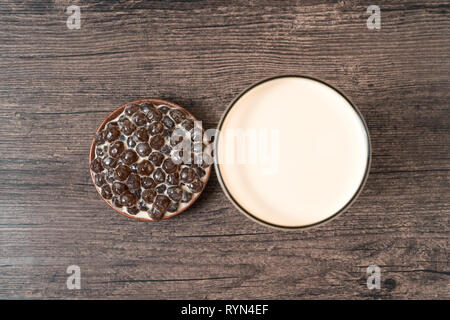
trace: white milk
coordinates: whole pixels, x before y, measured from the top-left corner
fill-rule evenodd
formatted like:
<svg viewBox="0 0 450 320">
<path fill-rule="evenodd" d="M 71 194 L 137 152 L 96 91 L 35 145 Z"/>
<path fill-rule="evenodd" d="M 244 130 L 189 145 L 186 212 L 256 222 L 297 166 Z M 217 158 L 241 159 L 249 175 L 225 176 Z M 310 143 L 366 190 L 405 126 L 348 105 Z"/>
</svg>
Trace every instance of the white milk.
<svg viewBox="0 0 450 320">
<path fill-rule="evenodd" d="M 364 178 L 368 164 L 369 151 L 368 138 L 364 125 L 357 113 L 345 98 L 333 89 L 317 81 L 299 77 L 284 77 L 267 81 L 251 89 L 238 99 L 223 121 L 217 147 L 218 165 L 224 185 L 235 201 L 249 213 L 257 218 L 269 223 L 281 226 L 305 226 L 319 222 L 332 216 L 344 208 L 357 192 Z M 244 156 L 239 151 L 239 139 L 244 142 Z M 232 133 L 241 132 L 238 139 L 231 139 Z"/>
</svg>

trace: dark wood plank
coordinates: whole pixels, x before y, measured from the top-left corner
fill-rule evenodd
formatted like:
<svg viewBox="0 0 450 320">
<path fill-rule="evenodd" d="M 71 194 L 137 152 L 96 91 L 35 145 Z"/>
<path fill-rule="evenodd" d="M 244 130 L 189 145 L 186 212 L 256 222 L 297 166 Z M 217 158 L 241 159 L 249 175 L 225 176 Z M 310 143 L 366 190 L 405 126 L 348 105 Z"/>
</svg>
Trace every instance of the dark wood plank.
<svg viewBox="0 0 450 320">
<path fill-rule="evenodd" d="M 81 30 L 69 30 L 66 26 L 65 1 L 31 1 L 3 1 L 0 7 L 0 210 L 0 297 L 53 298 L 294 298 L 396 298 L 450 298 L 448 256 L 450 197 L 450 92 L 450 38 L 449 1 L 378 1 L 382 14 L 381 30 L 373 31 L 366 28 L 366 1 L 232 1 L 178 1 L 162 2 L 132 1 L 72 1 L 81 7 Z M 172 220 L 157 224 L 133 222 L 117 215 L 100 200 L 90 182 L 88 166 L 88 153 L 92 135 L 103 118 L 115 107 L 129 100 L 152 96 L 171 100 L 183 105 L 204 121 L 205 127 L 215 127 L 227 104 L 248 85 L 265 77 L 282 73 L 309 74 L 327 81 L 344 91 L 362 111 L 369 126 L 373 147 L 373 166 L 366 187 L 359 199 L 345 214 L 325 225 L 305 231 L 283 232 L 265 228 L 243 217 L 225 198 L 214 175 L 205 192 L 190 210 Z M 373 263 L 382 269 L 382 290 L 369 291 L 366 286 L 366 267 Z M 65 269 L 71 264 L 81 266 L 82 290 L 67 290 Z"/>
</svg>

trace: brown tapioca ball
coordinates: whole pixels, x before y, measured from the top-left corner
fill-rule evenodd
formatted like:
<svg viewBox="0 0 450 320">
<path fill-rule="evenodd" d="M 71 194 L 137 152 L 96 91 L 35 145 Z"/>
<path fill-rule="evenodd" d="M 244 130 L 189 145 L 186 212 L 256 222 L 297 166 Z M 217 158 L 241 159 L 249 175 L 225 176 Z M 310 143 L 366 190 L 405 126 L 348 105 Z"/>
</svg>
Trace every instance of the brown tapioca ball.
<svg viewBox="0 0 450 320">
<path fill-rule="evenodd" d="M 139 199 L 140 199 L 142 194 L 142 190 L 140 188 L 138 189 L 134 189 L 129 191 L 132 193 Z"/>
<path fill-rule="evenodd" d="M 155 191 L 151 189 L 147 189 L 143 191 L 141 197 L 142 195 L 142 198 L 145 202 L 150 204 L 151 203 L 153 202 L 156 196 L 157 195 Z"/>
<path fill-rule="evenodd" d="M 148 131 L 152 136 L 158 134 L 162 133 L 164 129 L 164 125 L 160 122 L 154 122 L 149 126 Z"/>
<path fill-rule="evenodd" d="M 164 159 L 164 155 L 159 152 L 153 152 L 149 155 L 148 159 L 156 166 L 160 166 Z"/>
<path fill-rule="evenodd" d="M 144 189 L 153 189 L 156 185 L 155 181 L 150 177 L 142 177 L 141 180 L 141 184 Z"/>
<path fill-rule="evenodd" d="M 164 191 L 165 193 L 167 187 L 165 186 L 167 185 L 162 184 L 158 185 L 155 189 L 155 191 L 159 194 L 164 194 Z"/>
<path fill-rule="evenodd" d="M 128 119 L 124 119 L 122 122 L 122 131 L 125 135 L 130 136 L 136 129 L 136 127 L 134 123 L 133 123 Z"/>
<path fill-rule="evenodd" d="M 173 172 L 175 173 L 168 174 L 166 178 L 166 182 L 170 185 L 178 185 L 179 183 L 179 174 L 177 172 Z"/>
<path fill-rule="evenodd" d="M 106 181 L 111 184 L 112 183 L 115 181 L 114 173 L 114 169 L 109 169 L 107 173 L 106 174 Z"/>
<path fill-rule="evenodd" d="M 203 182 L 200 180 L 196 180 L 192 182 L 193 183 L 187 185 L 190 190 L 195 193 L 196 193 L 200 192 L 203 188 Z"/>
<path fill-rule="evenodd" d="M 127 179 L 126 181 L 126 185 L 127 185 L 129 189 L 134 190 L 136 190 L 140 188 L 140 185 L 141 181 L 140 176 L 134 173 L 131 173 Z"/>
<path fill-rule="evenodd" d="M 140 175 L 148 176 L 149 175 L 153 172 L 154 168 L 150 161 L 146 160 L 144 160 L 137 164 L 137 173 Z"/>
<path fill-rule="evenodd" d="M 191 201 L 192 197 L 192 193 L 188 192 L 189 191 L 185 191 L 183 192 L 182 201 L 180 202 L 186 203 L 190 201 Z"/>
<path fill-rule="evenodd" d="M 171 201 L 170 200 L 167 196 L 163 195 L 157 195 L 155 198 L 154 202 L 154 206 L 156 206 L 164 209 L 164 212 L 170 204 Z"/>
<path fill-rule="evenodd" d="M 123 151 L 124 151 L 125 147 L 122 141 L 116 141 L 110 145 L 109 150 L 109 155 L 114 158 L 116 158 L 120 156 Z"/>
<path fill-rule="evenodd" d="M 171 117 L 177 124 L 182 122 L 186 117 L 185 113 L 178 109 L 174 109 L 169 112 L 169 113 Z"/>
<path fill-rule="evenodd" d="M 128 166 L 124 165 L 119 165 L 114 172 L 114 177 L 116 180 L 123 181 L 127 179 L 131 172 L 131 170 Z"/>
<path fill-rule="evenodd" d="M 164 172 L 161 168 L 157 168 L 154 172 L 153 174 L 153 178 L 156 183 L 161 183 L 165 181 L 165 176 L 166 176 Z"/>
<path fill-rule="evenodd" d="M 118 139 L 119 138 L 121 133 L 119 128 L 116 126 L 112 126 L 110 127 L 105 129 L 104 139 L 109 142 L 112 142 Z"/>
<path fill-rule="evenodd" d="M 104 149 L 101 147 L 97 147 L 95 150 L 95 152 L 96 156 L 103 157 L 105 154 Z"/>
<path fill-rule="evenodd" d="M 183 120 L 182 127 L 187 131 L 189 131 L 193 129 L 194 127 L 194 122 L 192 120 L 188 119 L 184 121 Z"/>
<path fill-rule="evenodd" d="M 171 148 L 167 145 L 164 145 L 160 150 L 162 153 L 168 156 L 169 156 L 171 152 Z"/>
<path fill-rule="evenodd" d="M 143 127 L 141 127 L 137 129 L 134 134 L 136 136 L 137 140 L 144 142 L 148 141 L 149 137 L 149 135 L 147 129 Z"/>
<path fill-rule="evenodd" d="M 98 145 L 100 145 L 104 143 L 105 142 L 104 135 L 104 131 L 102 131 L 98 132 L 95 136 L 95 143 Z"/>
<path fill-rule="evenodd" d="M 133 103 L 133 104 L 130 105 L 125 108 L 125 114 L 129 116 L 133 115 L 133 114 L 139 110 L 139 106 L 138 105 Z"/>
<path fill-rule="evenodd" d="M 123 207 L 122 206 L 122 203 L 121 205 L 119 197 L 115 196 L 112 199 L 112 201 L 113 205 L 119 208 Z"/>
<path fill-rule="evenodd" d="M 139 213 L 140 210 L 135 206 L 127 208 L 127 212 L 131 215 L 137 215 L 135 214 Z"/>
<path fill-rule="evenodd" d="M 161 106 L 157 109 L 160 110 L 163 114 L 167 114 L 168 110 L 169 112 L 169 107 L 164 105 Z"/>
<path fill-rule="evenodd" d="M 124 192 L 120 197 L 120 203 L 124 206 L 130 207 L 137 203 L 138 200 L 136 196 L 130 192 Z"/>
<path fill-rule="evenodd" d="M 120 195 L 124 193 L 125 192 L 129 191 L 129 189 L 124 183 L 118 182 L 117 181 L 112 184 L 112 192 L 117 195 Z"/>
<path fill-rule="evenodd" d="M 162 120 L 163 115 L 160 110 L 154 109 L 150 109 L 148 113 L 147 114 L 147 118 L 148 122 L 157 122 Z"/>
<path fill-rule="evenodd" d="M 142 157 L 148 156 L 151 152 L 152 150 L 148 143 L 139 143 L 136 147 L 136 152 Z"/>
<path fill-rule="evenodd" d="M 128 136 L 126 143 L 129 148 L 134 148 L 136 145 L 136 141 L 134 136 L 130 136 L 129 138 Z"/>
<path fill-rule="evenodd" d="M 123 162 L 127 165 L 131 165 L 132 164 L 138 160 L 138 156 L 135 151 L 129 149 L 125 151 L 122 154 L 121 158 Z"/>
<path fill-rule="evenodd" d="M 150 140 L 150 146 L 154 149 L 159 150 L 164 146 L 165 142 L 164 138 L 160 135 L 154 135 Z"/>
<path fill-rule="evenodd" d="M 103 166 L 107 169 L 112 169 L 116 168 L 118 164 L 118 160 L 117 158 L 107 157 L 108 158 L 104 158 L 102 161 Z"/>
<path fill-rule="evenodd" d="M 135 162 L 133 165 L 132 163 L 129 167 L 132 173 L 137 173 L 137 165 Z"/>
<path fill-rule="evenodd" d="M 171 129 L 172 129 L 175 125 L 174 121 L 170 118 L 171 117 L 165 116 L 162 121 L 162 122 L 166 128 Z"/>
<path fill-rule="evenodd" d="M 102 172 L 104 169 L 101 158 L 94 158 L 96 159 L 92 160 L 90 167 L 93 172 L 98 173 Z"/>
<path fill-rule="evenodd" d="M 112 198 L 112 194 L 110 186 L 106 184 L 107 185 L 104 185 L 101 189 L 101 193 L 102 197 L 106 199 L 110 199 Z"/>
<path fill-rule="evenodd" d="M 165 210 L 162 208 L 156 206 L 152 206 L 151 210 L 148 213 L 151 219 L 155 221 L 158 221 L 162 219 L 165 213 Z"/>
<path fill-rule="evenodd" d="M 152 104 L 148 102 L 144 102 L 140 104 L 140 108 L 142 112 L 146 114 L 147 113 L 152 109 L 154 109 L 154 108 L 153 104 Z"/>
<path fill-rule="evenodd" d="M 196 175 L 194 170 L 190 168 L 186 167 L 182 169 L 180 173 L 180 177 L 181 181 L 189 183 L 193 181 L 195 179 L 195 175 Z"/>
<path fill-rule="evenodd" d="M 180 201 L 182 199 L 183 191 L 180 187 L 171 187 L 167 189 L 167 194 L 170 199 L 176 202 Z"/>
<path fill-rule="evenodd" d="M 132 116 L 132 120 L 135 125 L 136 123 L 136 126 L 142 126 L 146 124 L 147 122 L 147 118 L 145 114 L 139 111 Z"/>
<path fill-rule="evenodd" d="M 99 173 L 101 174 L 96 174 L 95 177 L 95 184 L 99 187 L 100 187 L 106 184 L 107 183 L 106 178 L 104 173 Z"/>
<path fill-rule="evenodd" d="M 168 212 L 172 213 L 177 211 L 179 206 L 179 203 L 177 202 L 172 202 L 167 209 Z"/>
<path fill-rule="evenodd" d="M 172 173 L 177 171 L 178 169 L 178 165 L 177 165 L 169 158 L 163 161 L 162 167 L 166 173 Z"/>
<path fill-rule="evenodd" d="M 194 170 L 196 171 L 198 177 L 201 178 L 204 176 L 205 176 L 206 172 L 205 170 L 204 170 L 200 167 L 196 166 Z"/>
<path fill-rule="evenodd" d="M 112 122 L 108 122 L 106 126 L 106 128 L 109 128 L 114 126 L 118 127 L 119 125 L 117 122 L 113 121 Z"/>
</svg>

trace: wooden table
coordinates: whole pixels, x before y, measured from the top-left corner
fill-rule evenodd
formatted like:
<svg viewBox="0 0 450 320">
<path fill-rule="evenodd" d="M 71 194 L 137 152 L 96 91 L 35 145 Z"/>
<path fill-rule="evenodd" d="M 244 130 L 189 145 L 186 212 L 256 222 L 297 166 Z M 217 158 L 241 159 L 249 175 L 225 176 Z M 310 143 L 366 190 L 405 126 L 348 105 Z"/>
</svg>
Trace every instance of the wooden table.
<svg viewBox="0 0 450 320">
<path fill-rule="evenodd" d="M 450 3 L 446 1 L 377 1 L 381 11 L 381 30 L 371 30 L 366 26 L 368 1 L 190 1 L 153 2 L 141 1 L 1 1 L 0 10 L 0 298 L 81 298 L 312 299 L 322 298 L 343 299 L 450 298 L 448 257 L 450 196 L 450 77 Z M 190 210 L 171 220 L 160 223 L 135 222 L 117 214 L 100 199 L 91 183 L 88 165 L 88 156 L 92 135 L 103 118 L 118 105 L 137 98 L 158 97 L 183 105 L 204 121 L 205 128 L 215 127 L 227 104 L 245 87 L 263 78 L 283 73 L 305 74 L 321 78 L 345 92 L 360 109 L 368 123 L 373 145 L 373 162 L 367 185 L 357 202 L 344 214 L 327 224 L 305 231 L 286 232 L 273 230 L 256 224 L 239 213 L 226 198 L 213 174 L 204 193 Z M 366 285 L 368 265 L 378 265 L 381 269 L 381 289 L 369 290 Z M 69 290 L 66 285 L 69 265 L 78 265 L 81 271 L 81 290 Z M 66 7 L 72 4 L 81 8 L 81 29 L 68 29 Z"/>
</svg>

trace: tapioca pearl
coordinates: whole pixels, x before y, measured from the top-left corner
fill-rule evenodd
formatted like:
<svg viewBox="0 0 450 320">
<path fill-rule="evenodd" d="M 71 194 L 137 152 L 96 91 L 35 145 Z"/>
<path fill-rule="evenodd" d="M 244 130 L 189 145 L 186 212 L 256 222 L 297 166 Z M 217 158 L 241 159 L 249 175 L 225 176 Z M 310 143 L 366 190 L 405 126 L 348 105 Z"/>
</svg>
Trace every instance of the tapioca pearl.
<svg viewBox="0 0 450 320">
<path fill-rule="evenodd" d="M 134 190 L 140 189 L 141 185 L 141 180 L 139 175 L 134 173 L 131 173 L 125 182 L 129 189 Z"/>
<path fill-rule="evenodd" d="M 121 133 L 120 129 L 116 126 L 112 126 L 110 127 L 105 129 L 104 139 L 109 142 L 112 142 L 120 138 Z"/>
<path fill-rule="evenodd" d="M 137 128 L 135 124 L 128 119 L 124 119 L 122 123 L 122 131 L 125 135 L 130 136 L 136 129 Z"/>
<path fill-rule="evenodd" d="M 153 173 L 153 178 L 156 183 L 161 183 L 165 181 L 166 176 L 164 172 L 161 168 L 157 168 Z"/>
<path fill-rule="evenodd" d="M 159 150 L 163 147 L 165 143 L 165 139 L 160 135 L 154 135 L 150 140 L 150 145 L 153 149 L 158 150 Z"/>
<path fill-rule="evenodd" d="M 124 143 L 121 141 L 116 141 L 110 145 L 109 150 L 109 155 L 114 158 L 115 158 L 119 157 L 122 153 L 124 151 L 125 147 Z"/>
<path fill-rule="evenodd" d="M 141 196 L 144 201 L 149 204 L 153 203 L 154 200 L 157 194 L 155 191 L 156 190 L 149 189 L 147 189 L 143 191 Z"/>
<path fill-rule="evenodd" d="M 128 149 L 122 153 L 121 158 L 124 164 L 129 165 L 133 164 L 134 163 L 138 160 L 138 156 L 135 151 Z"/>
<path fill-rule="evenodd" d="M 166 183 L 170 185 L 178 185 L 180 180 L 179 181 L 179 176 L 178 172 L 173 172 L 175 173 L 168 174 L 166 178 Z"/>
<path fill-rule="evenodd" d="M 139 213 L 140 211 L 140 209 L 138 207 L 134 206 L 130 207 L 129 208 L 128 206 L 127 211 L 130 215 L 135 215 Z"/>
<path fill-rule="evenodd" d="M 167 188 L 168 187 L 164 184 L 162 184 L 158 185 L 155 189 L 155 191 L 159 194 L 164 194 Z"/>
<path fill-rule="evenodd" d="M 182 199 L 183 191 L 180 187 L 171 187 L 167 189 L 167 194 L 170 199 L 176 202 L 178 202 Z"/>
<path fill-rule="evenodd" d="M 164 129 L 164 125 L 160 122 L 154 122 L 149 125 L 148 131 L 151 136 L 162 133 Z"/>
<path fill-rule="evenodd" d="M 151 209 L 148 212 L 148 214 L 152 220 L 157 221 L 161 220 L 163 217 L 166 211 L 165 209 L 158 206 L 153 205 Z"/>
<path fill-rule="evenodd" d="M 163 195 L 157 195 L 154 200 L 154 206 L 156 206 L 164 209 L 164 212 L 170 204 L 171 202 L 169 198 L 167 196 Z"/>
<path fill-rule="evenodd" d="M 120 208 L 122 207 L 122 203 L 121 205 L 120 200 L 118 196 L 113 196 L 112 199 L 112 204 L 117 207 Z"/>
<path fill-rule="evenodd" d="M 104 169 L 103 163 L 101 158 L 94 158 L 96 159 L 92 160 L 91 165 L 90 164 L 91 170 L 95 173 L 99 173 L 103 171 Z"/>
<path fill-rule="evenodd" d="M 133 148 L 135 147 L 137 143 L 135 139 L 137 139 L 133 136 L 131 136 L 127 138 L 126 143 L 128 148 Z"/>
<path fill-rule="evenodd" d="M 103 147 L 97 147 L 95 150 L 95 155 L 99 157 L 103 157 L 105 154 Z"/>
<path fill-rule="evenodd" d="M 167 114 L 168 110 L 169 112 L 169 107 L 165 105 L 163 105 L 161 106 L 157 109 L 163 113 L 163 114 Z"/>
<path fill-rule="evenodd" d="M 162 135 L 165 138 L 170 138 L 173 133 L 173 129 L 167 129 L 167 128 L 163 130 Z"/>
<path fill-rule="evenodd" d="M 190 190 L 195 193 L 202 191 L 204 185 L 202 181 L 198 179 L 187 185 Z"/>
<path fill-rule="evenodd" d="M 144 157 L 148 156 L 151 152 L 152 150 L 149 144 L 147 143 L 139 143 L 136 147 L 136 152 L 137 152 L 139 156 Z"/>
<path fill-rule="evenodd" d="M 188 120 L 184 120 L 181 125 L 182 125 L 183 128 L 187 131 L 191 131 L 194 127 L 194 121 L 190 119 L 186 119 Z"/>
<path fill-rule="evenodd" d="M 125 111 L 124 111 L 126 115 L 130 116 L 137 112 L 140 108 L 138 107 L 140 106 L 134 103 L 129 105 L 125 108 Z"/>
<path fill-rule="evenodd" d="M 158 152 L 153 152 L 149 155 L 148 159 L 156 166 L 160 166 L 162 163 L 164 159 L 164 155 L 162 153 Z"/>
<path fill-rule="evenodd" d="M 165 116 L 162 121 L 162 122 L 166 128 L 171 129 L 172 129 L 175 125 L 174 121 L 170 118 L 171 117 Z"/>
<path fill-rule="evenodd" d="M 147 142 L 149 138 L 149 134 L 146 128 L 142 127 L 141 127 L 137 129 L 134 134 L 137 140 L 143 142 Z"/>
<path fill-rule="evenodd" d="M 125 192 L 129 191 L 129 190 L 128 186 L 121 182 L 116 181 L 112 183 L 112 192 L 116 195 L 120 195 L 124 193 Z"/>
<path fill-rule="evenodd" d="M 160 151 L 167 156 L 169 156 L 171 152 L 171 149 L 167 144 L 163 146 Z"/>
<path fill-rule="evenodd" d="M 170 110 L 169 114 L 176 124 L 180 123 L 186 118 L 186 114 L 182 111 L 178 109 L 174 109 Z"/>
<path fill-rule="evenodd" d="M 102 160 L 103 167 L 109 170 L 110 169 L 114 169 L 116 168 L 118 164 L 118 160 L 117 158 L 107 157 Z"/>
<path fill-rule="evenodd" d="M 156 184 L 154 180 L 150 177 L 149 177 L 146 176 L 141 178 L 141 186 L 145 189 L 151 189 L 155 188 Z"/>
<path fill-rule="evenodd" d="M 106 184 L 107 183 L 105 173 L 98 173 L 100 174 L 96 174 L 94 180 L 95 180 L 95 184 L 99 187 L 100 187 Z"/>
<path fill-rule="evenodd" d="M 112 183 L 115 181 L 114 173 L 114 169 L 108 169 L 108 171 L 106 173 L 106 181 L 111 184 Z"/>
<path fill-rule="evenodd" d="M 137 206 L 140 211 L 147 211 L 149 209 L 148 206 L 147 206 L 145 201 L 139 201 L 139 202 Z"/>
<path fill-rule="evenodd" d="M 121 165 L 117 167 L 114 172 L 114 177 L 116 180 L 123 181 L 127 179 L 131 172 L 131 170 L 128 166 L 124 165 Z"/>
<path fill-rule="evenodd" d="M 188 183 L 192 182 L 195 178 L 196 174 L 194 170 L 192 168 L 184 167 L 180 172 L 180 177 L 181 181 Z"/>
<path fill-rule="evenodd" d="M 154 171 L 154 167 L 151 163 L 151 162 L 147 160 L 143 160 L 137 164 L 137 173 L 140 175 L 144 176 L 148 176 Z"/>
<path fill-rule="evenodd" d="M 130 192 L 126 192 L 121 195 L 120 196 L 120 203 L 124 206 L 128 207 L 132 206 L 136 204 L 138 200 L 136 196 Z"/>
<path fill-rule="evenodd" d="M 132 193 L 139 199 L 141 198 L 142 192 L 141 188 L 137 189 L 130 190 L 131 194 Z"/>
<path fill-rule="evenodd" d="M 105 132 L 103 131 L 98 132 L 95 136 L 95 144 L 98 145 L 102 145 L 105 141 L 104 136 Z"/>
<path fill-rule="evenodd" d="M 176 212 L 178 211 L 179 203 L 177 202 L 172 202 L 167 209 L 167 212 L 172 213 Z"/>
<path fill-rule="evenodd" d="M 194 170 L 195 170 L 198 177 L 201 178 L 206 175 L 206 171 L 200 167 L 196 166 Z"/>
<path fill-rule="evenodd" d="M 162 120 L 163 115 L 161 111 L 156 109 L 150 109 L 146 116 L 149 123 L 150 122 L 157 122 Z"/>
<path fill-rule="evenodd" d="M 166 159 L 165 159 L 162 165 L 162 167 L 166 173 L 172 173 L 177 171 L 178 169 L 178 165 L 175 164 L 172 160 L 173 159 L 168 158 Z"/>
<path fill-rule="evenodd" d="M 152 104 L 148 102 L 144 102 L 140 104 L 140 109 L 143 113 L 147 114 L 151 109 L 155 109 L 154 108 L 153 104 Z"/>
<path fill-rule="evenodd" d="M 147 118 L 145 114 L 139 111 L 132 116 L 132 120 L 135 125 L 139 127 L 145 125 L 147 122 Z"/>
<path fill-rule="evenodd" d="M 107 199 L 111 199 L 112 197 L 112 192 L 110 186 L 106 184 L 107 185 L 104 185 L 101 189 L 101 194 L 103 198 Z"/>
</svg>

